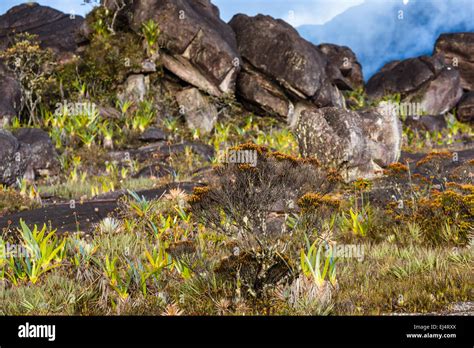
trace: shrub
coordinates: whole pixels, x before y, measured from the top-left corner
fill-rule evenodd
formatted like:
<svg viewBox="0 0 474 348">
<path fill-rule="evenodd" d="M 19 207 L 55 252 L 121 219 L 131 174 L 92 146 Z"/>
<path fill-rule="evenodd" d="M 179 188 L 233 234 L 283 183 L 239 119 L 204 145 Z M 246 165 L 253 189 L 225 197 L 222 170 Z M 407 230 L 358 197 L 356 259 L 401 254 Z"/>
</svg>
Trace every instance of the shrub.
<svg viewBox="0 0 474 348">
<path fill-rule="evenodd" d="M 454 158 L 454 154 L 447 151 L 433 151 L 428 154 L 416 163 L 416 166 L 421 174 L 426 176 L 430 178 L 431 180 L 435 179 L 439 181 L 443 180 L 447 175 L 447 169 L 449 165 L 453 162 Z"/>
<path fill-rule="evenodd" d="M 4 51 L 0 51 L 0 59 L 3 59 L 7 68 L 13 73 L 20 85 L 21 93 L 21 99 L 20 114 L 27 114 L 29 122 L 33 122 L 38 123 L 38 109 L 44 92 L 51 75 L 51 68 L 53 64 L 53 54 L 51 50 L 41 48 L 37 36 L 27 33 L 23 33 L 15 35 L 13 45 Z"/>
<path fill-rule="evenodd" d="M 403 201 L 403 205 L 397 207 L 397 202 L 389 203 L 387 213 L 393 217 L 395 221 L 404 224 L 413 222 L 420 226 L 423 241 L 432 245 L 441 245 L 447 243 L 451 245 L 468 245 L 470 236 L 474 230 L 474 194 L 469 190 L 471 185 L 451 185 L 449 189 L 442 192 L 435 190 L 425 196 L 417 197 L 416 201 Z"/>
<path fill-rule="evenodd" d="M 62 98 L 76 99 L 84 97 L 99 101 L 111 102 L 115 100 L 117 87 L 123 82 L 130 73 L 139 71 L 142 62 L 146 57 L 146 53 L 142 46 L 142 37 L 132 32 L 123 32 L 117 33 L 112 29 L 113 23 L 112 14 L 101 7 L 97 7 L 88 16 L 86 20 L 93 32 L 81 58 L 59 67 L 55 73 L 57 79 L 60 83 L 56 93 L 60 93 Z"/>
<path fill-rule="evenodd" d="M 29 210 L 38 207 L 38 202 L 25 194 L 23 194 L 12 188 L 8 188 L 0 186 L 0 216 L 13 213 L 17 211 Z"/>
<path fill-rule="evenodd" d="M 99 35 L 94 36 L 90 44 L 84 52 L 83 59 L 78 66 L 78 71 L 82 80 L 87 86 L 90 96 L 97 99 L 101 99 L 112 100 L 115 96 L 114 92 L 120 83 L 124 81 L 129 73 L 140 68 L 141 63 L 144 58 L 144 52 L 141 46 L 141 39 L 136 35 L 132 33 L 122 33 L 119 35 L 113 35 L 106 37 Z"/>
<path fill-rule="evenodd" d="M 216 181 L 206 188 L 196 188 L 189 201 L 192 213 L 207 227 L 235 239 L 237 252 L 230 256 L 219 269 L 225 269 L 255 297 L 263 295 L 268 287 L 286 279 L 292 274 L 292 267 L 284 255 L 287 246 L 291 243 L 290 236 L 296 229 L 287 230 L 288 214 L 281 229 L 287 233 L 277 233 L 266 228 L 269 215 L 279 205 L 281 210 L 288 212 L 295 208 L 294 203 L 302 194 L 311 191 L 317 191 L 324 195 L 337 184 L 327 178 L 327 173 L 320 169 L 314 160 L 297 158 L 277 152 L 271 152 L 267 148 L 249 143 L 232 148 L 233 151 L 253 151 L 256 155 L 256 162 L 251 164 L 245 163 L 226 163 L 215 168 Z"/>
<path fill-rule="evenodd" d="M 263 241 L 269 234 L 266 223 L 269 213 L 275 210 L 277 204 L 283 205 L 283 210 L 291 210 L 296 200 L 304 193 L 311 191 L 317 191 L 323 195 L 331 190 L 336 184 L 330 180 L 326 180 L 327 174 L 317 166 L 316 162 L 270 151 L 264 147 L 248 143 L 232 148 L 233 151 L 254 151 L 257 156 L 256 166 L 246 163 L 226 163 L 215 168 L 216 183 L 205 188 L 197 188 L 190 200 L 192 210 L 206 225 L 211 226 L 229 236 L 241 235 L 244 241 L 248 242 L 247 246 L 253 246 L 262 245 Z"/>
<path fill-rule="evenodd" d="M 420 200 L 416 217 L 425 232 L 425 236 L 428 241 L 433 244 L 438 245 L 442 243 L 447 243 L 457 245 L 466 245 L 469 241 L 469 234 L 474 233 L 474 194 L 470 194 L 464 195 L 461 193 L 449 190 L 443 192 L 435 191 L 430 198 Z"/>
</svg>

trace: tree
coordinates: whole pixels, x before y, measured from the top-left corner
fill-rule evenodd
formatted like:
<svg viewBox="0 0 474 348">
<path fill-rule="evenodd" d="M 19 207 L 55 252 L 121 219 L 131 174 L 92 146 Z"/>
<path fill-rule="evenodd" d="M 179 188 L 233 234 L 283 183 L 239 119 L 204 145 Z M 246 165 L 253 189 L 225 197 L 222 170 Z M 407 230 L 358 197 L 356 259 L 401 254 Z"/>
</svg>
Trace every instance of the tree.
<svg viewBox="0 0 474 348">
<path fill-rule="evenodd" d="M 20 115 L 27 113 L 29 117 L 29 122 L 38 123 L 37 112 L 38 107 L 51 71 L 53 54 L 50 49 L 41 49 L 37 36 L 27 33 L 21 33 L 14 36 L 14 43 L 11 47 L 4 51 L 0 52 L 0 57 L 4 62 L 6 66 L 14 75 L 20 85 L 21 93 Z"/>
<path fill-rule="evenodd" d="M 111 21 L 109 26 L 108 27 L 109 31 L 113 34 L 115 34 L 115 25 L 120 12 L 133 3 L 133 0 L 101 0 L 101 5 L 107 9 L 108 10 L 112 11 Z M 94 2 L 96 2 L 93 0 L 83 0 L 85 1 Z"/>
</svg>

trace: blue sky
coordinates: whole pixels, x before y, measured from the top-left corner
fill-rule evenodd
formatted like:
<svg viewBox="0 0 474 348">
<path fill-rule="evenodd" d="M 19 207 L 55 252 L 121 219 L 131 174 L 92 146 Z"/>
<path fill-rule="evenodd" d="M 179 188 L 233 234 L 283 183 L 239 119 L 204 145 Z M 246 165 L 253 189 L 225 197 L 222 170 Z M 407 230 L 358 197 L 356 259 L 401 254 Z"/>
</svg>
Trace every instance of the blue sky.
<svg viewBox="0 0 474 348">
<path fill-rule="evenodd" d="M 274 17 L 281 18 L 295 26 L 306 24 L 323 24 L 350 7 L 363 3 L 365 0 L 214 0 L 213 3 L 220 8 L 222 18 L 227 21 L 236 13 L 245 13 L 250 15 L 254 15 L 261 13 L 271 15 Z"/>
<path fill-rule="evenodd" d="M 365 0 L 214 0 L 213 3 L 218 6 L 221 12 L 221 17 L 227 21 L 236 13 L 246 13 L 250 15 L 261 13 L 267 14 L 284 19 L 295 26 L 306 24 L 323 24 L 341 12 L 352 6 L 362 3 Z M 67 13 L 85 14 L 91 9 L 91 5 L 83 5 L 81 0 L 35 0 L 40 4 L 49 6 L 55 8 Z M 23 0 L 1 0 L 0 5 L 0 13 L 4 13 L 10 8 L 16 5 L 27 2 Z"/>
<path fill-rule="evenodd" d="M 1 0 L 0 5 L 0 14 L 7 12 L 11 7 L 22 4 L 28 2 L 36 2 L 42 5 L 49 6 L 57 9 L 63 12 L 79 14 L 83 15 L 91 10 L 92 6 L 83 4 L 82 0 L 37 0 L 33 1 L 15 0 Z"/>
<path fill-rule="evenodd" d="M 15 0 L 1 0 L 0 5 L 0 13 L 2 14 L 12 7 L 23 3 L 32 2 L 36 2 L 42 5 L 49 6 L 61 10 L 62 12 L 79 14 L 83 15 L 89 11 L 93 7 L 90 5 L 84 5 L 82 0 L 37 0 L 33 1 Z"/>
</svg>

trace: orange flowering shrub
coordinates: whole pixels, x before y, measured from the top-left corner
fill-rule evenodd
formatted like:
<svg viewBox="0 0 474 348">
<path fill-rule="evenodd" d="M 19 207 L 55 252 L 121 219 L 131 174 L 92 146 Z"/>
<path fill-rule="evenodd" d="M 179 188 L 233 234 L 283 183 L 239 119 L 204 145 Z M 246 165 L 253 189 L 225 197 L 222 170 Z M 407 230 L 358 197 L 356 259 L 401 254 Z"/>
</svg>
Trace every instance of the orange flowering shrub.
<svg viewBox="0 0 474 348">
<path fill-rule="evenodd" d="M 334 197 L 326 195 L 322 195 L 317 193 L 307 193 L 300 198 L 297 203 L 299 207 L 300 206 L 304 212 L 312 211 L 317 209 L 321 207 L 328 207 L 334 209 L 339 209 L 341 205 L 341 201 Z"/>
<path fill-rule="evenodd" d="M 417 167 L 423 166 L 423 165 L 435 162 L 441 162 L 445 160 L 452 160 L 453 156 L 450 152 L 446 151 L 442 151 L 436 152 L 438 151 L 433 151 L 428 154 L 423 158 L 419 161 L 416 164 Z"/>
<path fill-rule="evenodd" d="M 202 187 L 194 187 L 193 192 L 193 194 L 189 197 L 188 201 L 190 204 L 195 203 L 196 203 L 201 200 L 204 195 L 210 191 L 208 190 L 210 190 L 208 186 L 204 186 Z"/>
<path fill-rule="evenodd" d="M 359 178 L 353 184 L 355 188 L 356 189 L 362 191 L 369 191 L 372 186 L 372 184 L 370 180 Z"/>
<path fill-rule="evenodd" d="M 401 176 L 405 176 L 408 172 L 409 169 L 408 166 L 398 162 L 394 162 L 396 163 L 389 164 L 385 170 L 384 169 L 384 174 L 386 175 Z"/>
<path fill-rule="evenodd" d="M 466 245 L 469 241 L 469 234 L 474 232 L 474 196 L 471 185 L 460 185 L 451 183 L 448 185 L 451 189 L 441 192 L 433 189 L 428 196 L 422 197 L 415 201 L 407 200 L 400 202 L 390 202 L 387 206 L 386 212 L 397 222 L 402 223 L 414 222 L 421 227 L 425 242 L 434 245 L 439 245 L 443 243 L 447 243 L 455 245 Z"/>
</svg>

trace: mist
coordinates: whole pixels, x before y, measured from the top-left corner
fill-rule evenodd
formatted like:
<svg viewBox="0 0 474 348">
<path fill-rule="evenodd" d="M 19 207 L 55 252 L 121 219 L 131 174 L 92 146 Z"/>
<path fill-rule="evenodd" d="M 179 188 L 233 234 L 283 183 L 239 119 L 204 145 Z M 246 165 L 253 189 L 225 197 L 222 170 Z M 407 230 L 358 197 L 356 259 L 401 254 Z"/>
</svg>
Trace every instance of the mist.
<svg viewBox="0 0 474 348">
<path fill-rule="evenodd" d="M 357 55 L 362 65 L 366 80 L 385 64 L 394 60 L 400 60 L 415 56 L 432 54 L 433 48 L 436 40 L 441 33 L 474 31 L 474 2 L 470 0 L 410 0 L 405 5 L 403 0 L 367 0 L 362 4 L 351 8 L 334 18 L 324 25 L 305 25 L 298 28 L 301 34 L 307 39 L 317 44 L 326 42 L 349 46 Z"/>
</svg>

